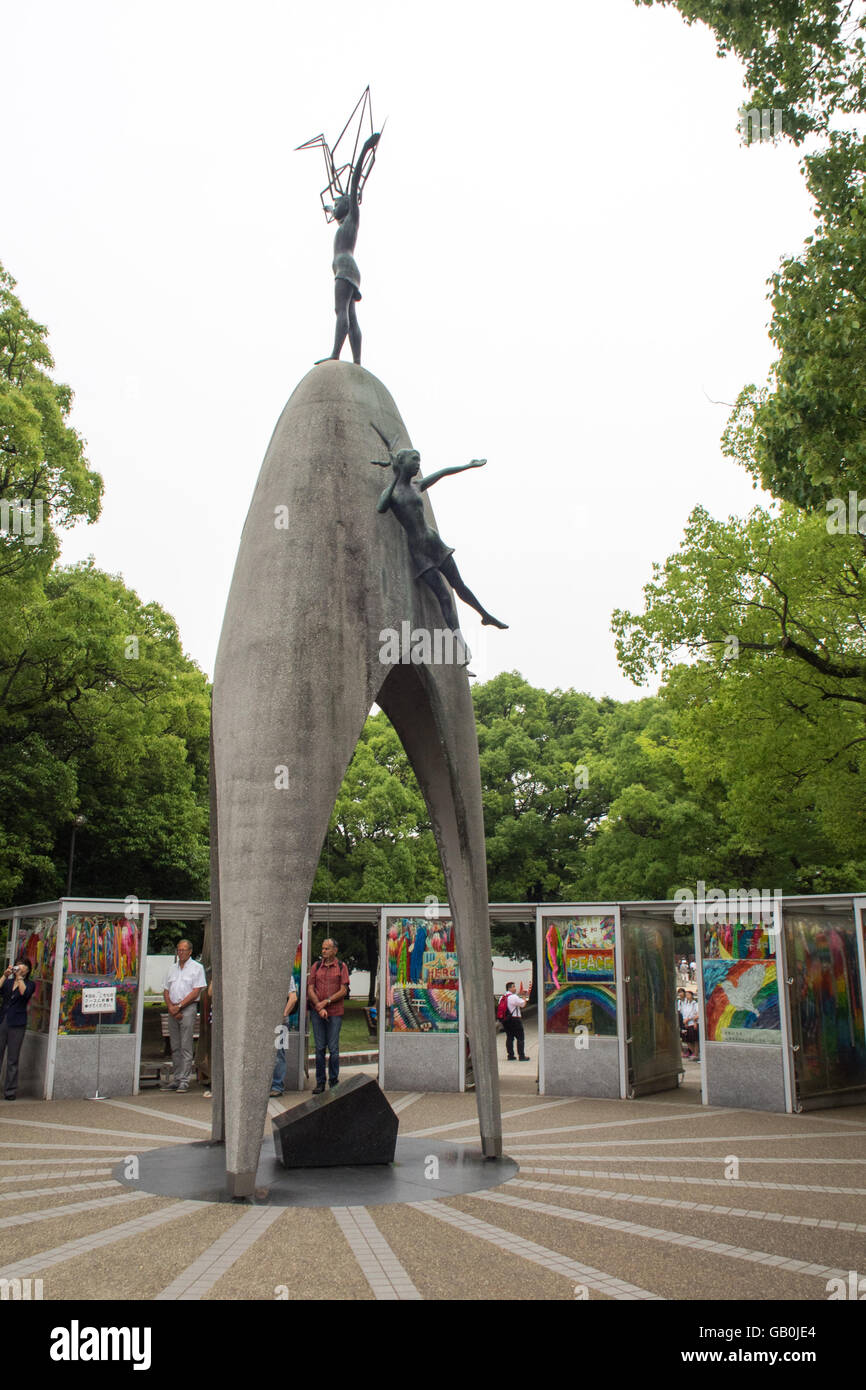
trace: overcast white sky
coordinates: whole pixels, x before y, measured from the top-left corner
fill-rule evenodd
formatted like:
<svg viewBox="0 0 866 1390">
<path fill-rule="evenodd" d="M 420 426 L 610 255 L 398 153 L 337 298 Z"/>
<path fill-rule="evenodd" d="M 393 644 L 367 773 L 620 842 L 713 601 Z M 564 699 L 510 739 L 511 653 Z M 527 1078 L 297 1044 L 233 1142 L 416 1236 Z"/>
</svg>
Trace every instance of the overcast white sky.
<svg viewBox="0 0 866 1390">
<path fill-rule="evenodd" d="M 699 501 L 717 515 L 745 514 L 758 499 L 747 476 L 719 452 L 726 408 L 746 382 L 764 379 L 772 359 L 765 283 L 782 256 L 796 253 L 813 225 L 795 151 L 787 145 L 742 148 L 735 127 L 744 87 L 737 62 L 717 59 L 712 35 L 668 10 L 636 8 L 631 0 L 541 0 L 518 6 L 486 0 L 304 4 L 291 1 L 32 0 L 0 10 L 5 126 L 0 255 L 30 313 L 48 325 L 59 376 L 75 389 L 74 421 L 107 485 L 102 520 L 66 536 L 64 560 L 88 556 L 176 616 L 185 648 L 210 675 L 244 516 L 270 435 L 287 396 L 333 340 L 332 234 L 319 205 L 321 157 L 293 148 L 321 130 L 333 140 L 368 81 L 377 125 L 389 118 L 364 200 L 357 254 L 362 276 L 363 362 L 392 392 L 427 471 L 486 455 L 488 468 L 443 481 L 432 496 L 439 526 L 468 584 L 511 630 L 483 630 L 461 609 L 479 678 L 517 668 L 534 684 L 630 698 L 638 693 L 618 670 L 609 623 L 614 606 L 638 607 L 653 564 L 677 549 L 688 513 Z"/>
</svg>

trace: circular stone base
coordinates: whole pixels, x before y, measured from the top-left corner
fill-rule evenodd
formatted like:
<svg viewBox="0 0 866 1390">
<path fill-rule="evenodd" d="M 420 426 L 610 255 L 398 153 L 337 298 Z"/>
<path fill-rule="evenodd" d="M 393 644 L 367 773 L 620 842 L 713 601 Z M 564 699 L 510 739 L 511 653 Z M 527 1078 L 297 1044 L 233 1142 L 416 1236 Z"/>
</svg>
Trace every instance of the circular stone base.
<svg viewBox="0 0 866 1390">
<path fill-rule="evenodd" d="M 424 1201 L 494 1188 L 517 1174 L 519 1165 L 509 1158 L 485 1159 L 480 1150 L 426 1139 L 397 1139 L 395 1161 L 389 1165 L 284 1169 L 275 1156 L 272 1138 L 263 1141 L 257 1172 L 255 1197 L 247 1199 L 233 1199 L 226 1189 L 225 1146 L 205 1141 L 146 1152 L 139 1156 L 139 1177 L 133 1181 L 125 1176 L 127 1161 L 120 1163 L 111 1174 L 127 1188 L 165 1196 L 204 1201 L 304 1207 L 383 1205 Z"/>
</svg>

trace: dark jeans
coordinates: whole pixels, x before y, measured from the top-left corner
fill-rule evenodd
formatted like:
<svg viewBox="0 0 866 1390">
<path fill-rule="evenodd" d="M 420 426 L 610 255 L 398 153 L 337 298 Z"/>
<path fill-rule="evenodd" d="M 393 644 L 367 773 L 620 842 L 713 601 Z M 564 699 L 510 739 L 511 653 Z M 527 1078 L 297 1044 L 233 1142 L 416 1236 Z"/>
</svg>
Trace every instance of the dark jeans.
<svg viewBox="0 0 866 1390">
<path fill-rule="evenodd" d="M 5 1052 L 6 1056 L 6 1073 L 4 1093 L 7 1099 L 15 1097 L 17 1092 L 19 1056 L 26 1029 L 25 1027 L 10 1027 L 5 1020 L 0 1023 L 0 1068 Z"/>
<path fill-rule="evenodd" d="M 517 1043 L 517 1049 L 518 1057 L 522 1059 L 526 1057 L 524 1029 L 522 1020 L 516 1017 L 508 1016 L 503 1021 L 503 1026 L 505 1031 L 507 1055 L 510 1060 L 514 1058 L 514 1044 Z"/>
<path fill-rule="evenodd" d="M 328 1080 L 333 1085 L 339 1078 L 339 1039 L 342 1022 L 342 1015 L 323 1020 L 317 1012 L 313 1010 L 311 1020 L 315 1043 L 316 1084 L 324 1087 L 326 1076 L 325 1051 L 329 1053 L 328 1072 Z"/>
</svg>

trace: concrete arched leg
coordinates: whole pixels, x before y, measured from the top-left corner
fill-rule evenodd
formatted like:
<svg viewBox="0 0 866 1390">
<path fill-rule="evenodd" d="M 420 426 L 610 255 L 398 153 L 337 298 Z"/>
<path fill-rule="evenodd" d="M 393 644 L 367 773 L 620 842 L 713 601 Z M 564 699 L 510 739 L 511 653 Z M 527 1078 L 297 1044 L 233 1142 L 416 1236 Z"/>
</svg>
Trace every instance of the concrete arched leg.
<svg viewBox="0 0 866 1390">
<path fill-rule="evenodd" d="M 470 691 L 464 673 L 451 670 L 446 684 L 435 667 L 394 666 L 379 695 L 379 703 L 393 724 L 411 762 L 429 810 L 443 866 L 456 939 L 467 1031 L 471 1045 L 483 1153 L 488 1157 L 498 1157 L 502 1151 L 498 1069 L 491 987 L 491 956 L 485 846 L 476 730 Z"/>
<path fill-rule="evenodd" d="M 376 513 L 383 472 L 370 466 L 383 450 L 372 421 L 388 439 L 408 436 L 385 386 L 358 366 L 330 361 L 317 366 L 297 388 L 278 422 L 259 477 L 241 540 L 215 668 L 212 723 L 215 934 L 221 963 L 226 1165 L 230 1190 L 239 1197 L 253 1192 L 275 1044 L 291 964 L 332 809 L 370 708 L 379 695 L 408 751 L 427 799 L 445 869 L 457 933 L 485 1153 L 495 1156 L 501 1147 L 480 776 L 470 689 L 464 668 L 450 663 L 417 667 L 395 661 L 385 637 L 403 626 L 442 629 L 443 617 L 428 587 L 416 581 L 404 534 L 394 516 Z M 214 1135 L 222 1128 L 217 1110 Z"/>
</svg>

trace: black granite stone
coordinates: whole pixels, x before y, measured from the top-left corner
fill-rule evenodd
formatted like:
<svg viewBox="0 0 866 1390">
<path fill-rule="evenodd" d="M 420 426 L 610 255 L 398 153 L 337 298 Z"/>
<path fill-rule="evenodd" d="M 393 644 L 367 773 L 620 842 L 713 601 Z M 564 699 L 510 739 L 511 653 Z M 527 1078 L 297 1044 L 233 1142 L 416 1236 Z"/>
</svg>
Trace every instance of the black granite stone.
<svg viewBox="0 0 866 1390">
<path fill-rule="evenodd" d="M 273 1138 L 277 1159 L 287 1168 L 340 1167 L 390 1163 L 394 1161 L 399 1120 L 376 1081 L 367 1075 L 358 1075 L 341 1082 L 337 1087 L 297 1105 L 273 1120 Z"/>
</svg>

